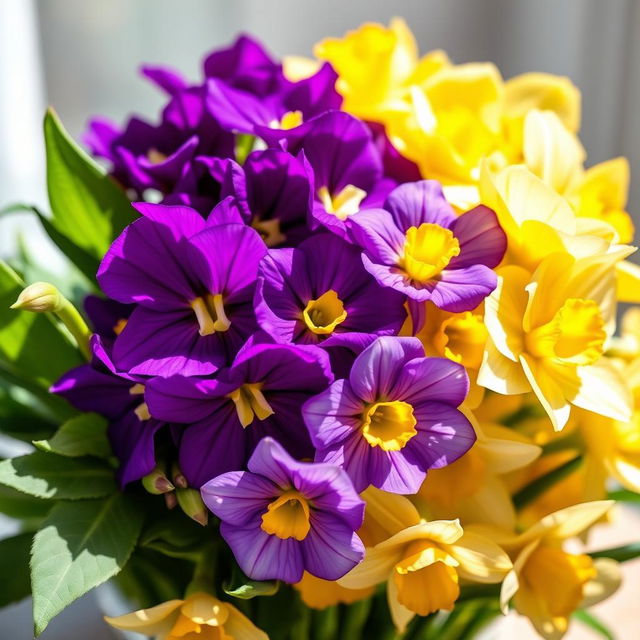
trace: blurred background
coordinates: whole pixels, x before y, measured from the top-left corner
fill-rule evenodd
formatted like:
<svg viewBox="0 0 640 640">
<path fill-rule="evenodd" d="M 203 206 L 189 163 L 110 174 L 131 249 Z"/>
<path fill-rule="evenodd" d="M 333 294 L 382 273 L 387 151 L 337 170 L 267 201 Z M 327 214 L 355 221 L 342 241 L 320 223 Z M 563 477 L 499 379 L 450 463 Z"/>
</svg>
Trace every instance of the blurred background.
<svg viewBox="0 0 640 640">
<path fill-rule="evenodd" d="M 206 51 L 229 43 L 239 31 L 251 32 L 265 42 L 275 55 L 310 55 L 313 44 L 324 37 L 340 35 L 366 21 L 388 22 L 393 15 L 405 17 L 423 52 L 443 47 L 455 62 L 493 61 L 507 78 L 531 69 L 569 76 L 583 92 L 582 140 L 588 153 L 588 165 L 619 155 L 628 156 L 635 181 L 631 187 L 629 209 L 640 228 L 640 0 L 329 0 L 108 0 L 0 0 L 0 205 L 22 201 L 46 207 L 41 121 L 46 105 L 53 105 L 73 137 L 80 136 L 90 115 L 101 114 L 121 123 L 131 111 L 153 119 L 160 108 L 163 96 L 136 74 L 141 62 L 169 64 L 195 80 L 201 77 L 200 63 Z M 113 637 L 102 622 L 94 594 L 69 607 L 41 637 L 45 640 L 101 640 Z M 627 583 L 617 595 L 596 609 L 598 614 L 616 630 L 618 640 L 640 639 L 640 626 L 635 615 L 640 569 L 638 562 L 626 565 Z M 15 232 L 19 229 L 37 250 L 47 252 L 45 240 L 27 218 L 14 215 L 0 219 L 0 256 L 11 256 L 16 250 Z M 31 638 L 29 602 L 0 611 L 0 639 L 20 640 Z M 606 541 L 597 530 L 593 542 L 594 547 L 626 543 L 638 538 L 640 515 L 630 510 L 622 511 L 615 527 L 607 529 Z M 526 622 L 512 616 L 504 623 L 487 631 L 486 638 L 501 640 L 533 637 Z M 567 637 L 576 640 L 598 637 L 578 625 Z M 0 524 L 0 537 L 10 532 L 10 523 Z"/>
</svg>

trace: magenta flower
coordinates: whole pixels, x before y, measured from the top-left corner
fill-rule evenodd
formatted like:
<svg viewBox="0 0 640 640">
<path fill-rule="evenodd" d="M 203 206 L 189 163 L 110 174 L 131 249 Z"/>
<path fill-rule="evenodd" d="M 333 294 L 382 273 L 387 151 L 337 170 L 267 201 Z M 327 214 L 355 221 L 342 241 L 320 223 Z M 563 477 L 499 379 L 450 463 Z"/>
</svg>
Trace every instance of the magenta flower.
<svg viewBox="0 0 640 640">
<path fill-rule="evenodd" d="M 425 357 L 422 345 L 417 338 L 380 337 L 356 358 L 348 379 L 337 380 L 328 389 L 305 403 L 302 412 L 316 450 L 316 460 L 342 466 L 349 474 L 357 490 L 362 491 L 370 484 L 390 492 L 409 494 L 416 493 L 425 478 L 427 470 L 446 466 L 464 454 L 475 442 L 475 432 L 469 421 L 457 408 L 465 399 L 469 384 L 464 367 L 448 359 Z"/>
<path fill-rule="evenodd" d="M 301 406 L 308 398 L 325 389 L 333 379 L 326 353 L 314 347 L 298 347 L 291 345 L 259 344 L 252 338 L 240 351 L 231 366 L 220 370 L 214 379 L 176 376 L 164 379 L 158 377 L 147 384 L 146 397 L 151 414 L 155 417 L 168 422 L 186 425 L 180 434 L 179 459 L 181 468 L 191 485 L 199 487 L 208 479 L 223 472 L 243 468 L 249 456 L 263 436 L 272 436 L 285 444 L 296 457 L 313 457 L 313 449 L 301 413 Z"/>
<path fill-rule="evenodd" d="M 272 249 L 260 264 L 255 298 L 256 314 L 260 326 L 278 342 L 322 345 L 328 347 L 339 342 L 342 347 L 351 334 L 366 333 L 391 336 L 399 331 L 405 319 L 404 296 L 389 288 L 381 288 L 375 280 L 363 267 L 360 249 L 333 235 L 320 234 L 303 241 L 296 249 Z"/>
<path fill-rule="evenodd" d="M 337 580 L 361 561 L 364 555 L 364 546 L 355 532 L 362 524 L 365 504 L 359 497 L 345 472 L 335 465 L 297 462 L 274 439 L 266 438 L 259 443 L 249 461 L 248 470 L 226 473 L 207 482 L 201 490 L 204 503 L 221 520 L 220 533 L 231 548 L 239 565 L 246 574 L 256 580 L 280 579 L 290 583 L 299 582 L 304 571 L 327 580 Z"/>
<path fill-rule="evenodd" d="M 382 286 L 390 287 L 405 294 L 413 300 L 421 302 L 429 300 L 441 309 L 452 312 L 461 312 L 473 309 L 497 286 L 497 278 L 492 269 L 500 263 L 506 249 L 506 237 L 493 211 L 481 205 L 457 217 L 446 200 L 437 181 L 426 180 L 400 185 L 390 194 L 382 210 L 360 212 L 351 218 L 350 227 L 353 238 L 364 250 L 363 260 L 365 267 Z"/>
<path fill-rule="evenodd" d="M 100 265 L 97 278 L 104 292 L 119 302 L 137 304 L 124 329 L 115 341 L 113 355 L 115 364 L 120 370 L 139 375 L 164 377 L 179 373 L 186 375 L 208 375 L 231 360 L 238 349 L 257 328 L 252 303 L 258 264 L 267 249 L 256 231 L 242 224 L 224 224 L 211 226 L 195 211 L 186 207 L 174 207 L 137 203 L 136 207 L 143 217 L 130 224 L 113 243 Z M 211 216 L 214 221 L 221 210 L 233 208 L 229 198 L 218 205 Z"/>
</svg>

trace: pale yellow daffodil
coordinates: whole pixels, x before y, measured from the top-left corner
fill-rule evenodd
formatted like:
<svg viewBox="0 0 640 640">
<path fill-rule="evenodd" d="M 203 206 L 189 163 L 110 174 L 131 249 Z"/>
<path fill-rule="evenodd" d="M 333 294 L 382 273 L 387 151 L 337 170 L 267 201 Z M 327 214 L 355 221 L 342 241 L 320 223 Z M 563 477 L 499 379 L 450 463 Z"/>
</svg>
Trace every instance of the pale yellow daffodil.
<svg viewBox="0 0 640 640">
<path fill-rule="evenodd" d="M 335 581 L 330 581 L 319 578 L 304 571 L 303 577 L 301 581 L 293 585 L 299 593 L 302 600 L 308 607 L 321 610 L 339 604 L 351 604 L 367 598 L 372 595 L 374 591 L 374 587 L 359 589 L 347 589 Z"/>
<path fill-rule="evenodd" d="M 371 520 L 376 523 L 378 532 L 388 527 L 396 532 L 374 546 L 368 546 L 364 561 L 337 582 L 350 589 L 365 589 L 387 581 L 387 594 L 391 615 L 397 629 L 402 632 L 414 615 L 425 615 L 441 609 L 451 610 L 460 592 L 460 579 L 484 583 L 499 583 L 513 566 L 502 549 L 489 539 L 477 534 L 464 532 L 457 519 L 427 522 L 421 519 L 414 505 L 405 497 L 369 489 L 363 494 Z"/>
<path fill-rule="evenodd" d="M 580 608 L 592 605 L 608 597 L 617 589 L 621 581 L 619 567 L 615 561 L 605 558 L 593 560 L 589 555 L 568 553 L 563 548 L 564 541 L 580 535 L 609 512 L 614 501 L 597 501 L 574 505 L 546 516 L 523 533 L 517 535 L 491 528 L 479 526 L 473 528 L 474 532 L 491 537 L 504 547 L 513 560 L 513 568 L 504 580 L 501 592 L 501 605 L 505 614 L 511 599 L 519 613 L 528 617 L 538 632 L 547 640 L 558 640 L 566 633 L 572 613 Z"/>
<path fill-rule="evenodd" d="M 485 323 L 489 333 L 484 360 L 478 376 L 478 383 L 496 392 L 509 395 L 533 391 L 549 416 L 555 429 L 560 431 L 568 421 L 571 404 L 624 422 L 631 417 L 632 400 L 630 390 L 620 374 L 603 355 L 606 341 L 613 331 L 615 324 L 615 264 L 629 254 L 629 249 L 621 248 L 614 251 L 577 260 L 568 253 L 554 253 L 544 258 L 533 274 L 519 266 L 508 266 L 498 269 L 498 287 L 485 301 Z"/>
<path fill-rule="evenodd" d="M 221 601 L 209 594 L 200 592 L 190 595 L 184 600 L 177 599 L 169 601 L 148 609 L 143 609 L 118 617 L 105 617 L 106 622 L 119 629 L 130 631 L 154 637 L 158 640 L 238 640 L 268 640 L 268 635 L 259 629 L 233 605 Z"/>
</svg>

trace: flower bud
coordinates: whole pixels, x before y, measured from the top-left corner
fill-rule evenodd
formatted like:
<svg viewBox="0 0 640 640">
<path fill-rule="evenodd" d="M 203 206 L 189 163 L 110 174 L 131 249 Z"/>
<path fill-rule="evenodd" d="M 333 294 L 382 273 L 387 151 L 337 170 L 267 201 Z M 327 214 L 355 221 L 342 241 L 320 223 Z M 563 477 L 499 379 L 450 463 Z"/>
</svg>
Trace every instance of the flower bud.
<svg viewBox="0 0 640 640">
<path fill-rule="evenodd" d="M 65 299 L 55 286 L 49 283 L 43 282 L 36 282 L 26 287 L 19 295 L 17 300 L 10 308 L 30 311 L 38 313 L 49 312 L 56 312 L 60 310 L 64 304 Z"/>
<path fill-rule="evenodd" d="M 182 489 L 177 488 L 176 493 L 178 504 L 185 514 L 203 526 L 206 526 L 208 522 L 208 511 L 202 499 L 198 490 L 192 488 Z"/>
<path fill-rule="evenodd" d="M 174 485 L 179 488 L 184 489 L 188 488 L 188 482 L 186 478 L 183 474 L 178 465 L 174 463 L 172 466 L 172 477 Z"/>
<path fill-rule="evenodd" d="M 164 472 L 160 467 L 156 467 L 152 472 L 142 478 L 143 487 L 151 494 L 156 495 L 164 494 L 174 490 L 174 486 L 166 476 Z"/>
</svg>

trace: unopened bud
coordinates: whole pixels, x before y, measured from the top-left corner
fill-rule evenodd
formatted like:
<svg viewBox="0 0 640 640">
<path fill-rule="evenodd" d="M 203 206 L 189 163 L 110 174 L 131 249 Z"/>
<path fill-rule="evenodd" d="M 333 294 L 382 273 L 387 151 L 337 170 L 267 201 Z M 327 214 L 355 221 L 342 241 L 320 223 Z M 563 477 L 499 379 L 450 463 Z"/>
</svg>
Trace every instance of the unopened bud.
<svg viewBox="0 0 640 640">
<path fill-rule="evenodd" d="M 177 505 L 177 498 L 175 492 L 169 492 L 164 494 L 165 503 L 166 507 L 170 510 L 175 508 Z"/>
<path fill-rule="evenodd" d="M 179 488 L 184 489 L 188 488 L 188 482 L 186 478 L 178 466 L 175 462 L 172 466 L 172 476 L 174 485 Z"/>
<path fill-rule="evenodd" d="M 56 312 L 60 310 L 64 304 L 65 299 L 55 286 L 49 283 L 43 282 L 36 282 L 26 287 L 19 295 L 15 303 L 10 308 L 30 311 L 38 313 L 51 312 Z"/>
<path fill-rule="evenodd" d="M 156 467 L 152 472 L 142 478 L 142 483 L 147 492 L 154 495 L 164 494 L 174 490 L 174 486 L 166 476 L 164 472 L 160 467 Z"/>
<path fill-rule="evenodd" d="M 192 519 L 205 527 L 208 522 L 208 511 L 202 499 L 198 490 L 191 488 L 186 489 L 176 489 L 176 495 L 178 503 L 184 513 Z"/>
</svg>

